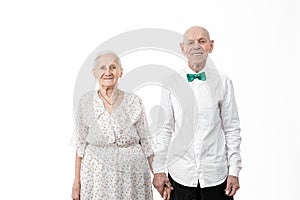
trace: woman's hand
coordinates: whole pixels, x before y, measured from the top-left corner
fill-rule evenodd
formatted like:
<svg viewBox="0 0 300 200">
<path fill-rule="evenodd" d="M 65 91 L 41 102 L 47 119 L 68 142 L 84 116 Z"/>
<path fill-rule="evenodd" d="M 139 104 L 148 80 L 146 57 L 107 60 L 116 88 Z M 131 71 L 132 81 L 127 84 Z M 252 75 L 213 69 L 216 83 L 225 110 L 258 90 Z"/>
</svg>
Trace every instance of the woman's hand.
<svg viewBox="0 0 300 200">
<path fill-rule="evenodd" d="M 80 182 L 75 180 L 73 184 L 72 191 L 72 199 L 75 200 L 80 200 Z"/>
</svg>

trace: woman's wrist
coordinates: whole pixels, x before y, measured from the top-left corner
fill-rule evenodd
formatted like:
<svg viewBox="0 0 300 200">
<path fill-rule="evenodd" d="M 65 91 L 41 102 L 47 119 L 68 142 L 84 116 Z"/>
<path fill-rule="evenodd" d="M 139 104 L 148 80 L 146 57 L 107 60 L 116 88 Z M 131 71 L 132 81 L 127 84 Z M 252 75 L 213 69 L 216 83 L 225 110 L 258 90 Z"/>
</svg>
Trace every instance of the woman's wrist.
<svg viewBox="0 0 300 200">
<path fill-rule="evenodd" d="M 74 180 L 74 184 L 80 184 L 80 178 L 75 178 Z"/>
</svg>

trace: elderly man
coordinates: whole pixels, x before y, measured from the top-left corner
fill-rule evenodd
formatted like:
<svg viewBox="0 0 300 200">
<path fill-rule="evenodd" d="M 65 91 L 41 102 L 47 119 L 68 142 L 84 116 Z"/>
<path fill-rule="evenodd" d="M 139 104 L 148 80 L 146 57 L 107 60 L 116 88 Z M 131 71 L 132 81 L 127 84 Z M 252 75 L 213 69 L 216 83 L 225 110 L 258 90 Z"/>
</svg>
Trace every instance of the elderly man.
<svg viewBox="0 0 300 200">
<path fill-rule="evenodd" d="M 188 66 L 181 72 L 185 79 L 181 79 L 179 84 L 173 80 L 177 85 L 188 84 L 193 94 L 193 97 L 186 97 L 195 100 L 182 101 L 180 105 L 176 99 L 176 95 L 166 88 L 162 95 L 162 100 L 161 105 L 164 109 L 166 115 L 164 124 L 160 132 L 157 136 L 153 165 L 153 184 L 164 199 L 183 200 L 223 200 L 232 199 L 239 187 L 239 173 L 241 169 L 240 142 L 241 143 L 239 120 L 234 94 L 232 82 L 228 77 L 217 71 L 212 62 L 209 63 L 208 54 L 212 52 L 214 45 L 214 41 L 210 39 L 209 32 L 203 27 L 195 26 L 190 28 L 185 32 L 183 41 L 180 45 L 182 52 L 188 60 Z M 188 120 L 189 126 L 180 123 Z M 168 175 L 164 172 L 167 168 Z M 193 109 L 189 109 L 190 105 Z"/>
</svg>

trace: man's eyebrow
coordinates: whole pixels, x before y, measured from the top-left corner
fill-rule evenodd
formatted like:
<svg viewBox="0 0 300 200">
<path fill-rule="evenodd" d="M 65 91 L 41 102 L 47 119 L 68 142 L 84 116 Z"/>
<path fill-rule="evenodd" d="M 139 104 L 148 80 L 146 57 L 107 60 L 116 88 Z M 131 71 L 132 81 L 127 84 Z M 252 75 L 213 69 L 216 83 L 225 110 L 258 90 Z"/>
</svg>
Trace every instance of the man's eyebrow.
<svg viewBox="0 0 300 200">
<path fill-rule="evenodd" d="M 195 41 L 192 39 L 187 39 L 185 40 L 186 42 L 191 41 Z"/>
<path fill-rule="evenodd" d="M 199 37 L 201 38 L 197 38 L 197 40 L 203 40 L 201 39 L 209 40 L 205 37 Z"/>
<path fill-rule="evenodd" d="M 202 40 L 202 39 L 209 40 L 205 37 L 201 37 L 196 39 L 194 40 Z M 186 41 L 195 41 L 193 40 L 195 39 L 186 39 Z"/>
</svg>

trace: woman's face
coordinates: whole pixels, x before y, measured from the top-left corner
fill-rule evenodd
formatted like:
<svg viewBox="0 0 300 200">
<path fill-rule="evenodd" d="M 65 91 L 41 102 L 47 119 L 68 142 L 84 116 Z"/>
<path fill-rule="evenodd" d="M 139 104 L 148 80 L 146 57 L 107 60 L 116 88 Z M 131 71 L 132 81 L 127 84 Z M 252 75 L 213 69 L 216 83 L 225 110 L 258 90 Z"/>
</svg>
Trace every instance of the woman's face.
<svg viewBox="0 0 300 200">
<path fill-rule="evenodd" d="M 107 54 L 98 58 L 96 61 L 97 64 L 95 68 L 95 75 L 97 78 L 101 87 L 108 88 L 114 88 L 117 84 L 119 77 L 121 77 L 122 73 L 122 70 L 117 56 L 113 54 Z"/>
</svg>

